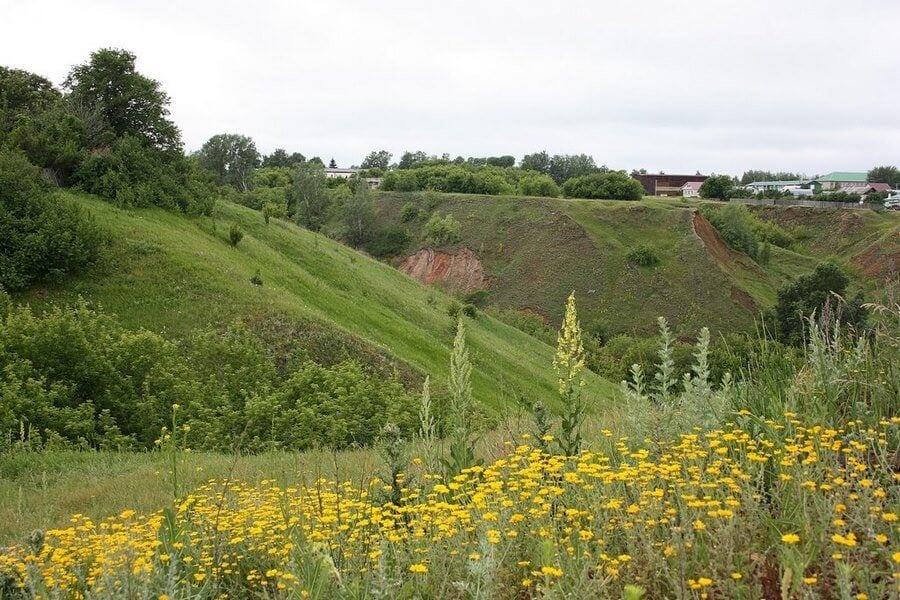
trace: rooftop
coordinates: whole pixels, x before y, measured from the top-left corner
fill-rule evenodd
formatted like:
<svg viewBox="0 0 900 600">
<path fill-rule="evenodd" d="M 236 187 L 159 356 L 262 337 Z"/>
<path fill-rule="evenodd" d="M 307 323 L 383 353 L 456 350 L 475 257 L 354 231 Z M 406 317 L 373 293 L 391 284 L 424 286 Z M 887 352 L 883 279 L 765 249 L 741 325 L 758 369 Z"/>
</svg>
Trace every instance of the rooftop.
<svg viewBox="0 0 900 600">
<path fill-rule="evenodd" d="M 815 181 L 824 182 L 852 182 L 867 183 L 867 172 L 833 172 L 817 178 Z"/>
</svg>

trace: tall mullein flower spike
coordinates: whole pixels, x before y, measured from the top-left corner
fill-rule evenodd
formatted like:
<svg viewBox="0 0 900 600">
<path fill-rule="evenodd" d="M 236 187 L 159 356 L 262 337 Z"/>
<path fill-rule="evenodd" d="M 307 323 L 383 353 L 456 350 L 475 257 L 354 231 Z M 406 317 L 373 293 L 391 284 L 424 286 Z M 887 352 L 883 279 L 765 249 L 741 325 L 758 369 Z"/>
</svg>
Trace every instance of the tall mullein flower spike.
<svg viewBox="0 0 900 600">
<path fill-rule="evenodd" d="M 585 362 L 580 326 L 577 319 L 574 290 L 567 300 L 565 316 L 558 335 L 558 342 L 554 365 L 558 379 L 558 389 L 563 406 L 559 444 L 564 454 L 571 456 L 580 453 L 582 440 L 580 430 L 584 418 L 585 408 L 582 398 L 582 389 L 585 383 L 583 377 Z"/>
<path fill-rule="evenodd" d="M 554 366 L 558 379 L 558 387 L 560 395 L 566 395 L 568 389 L 574 385 L 581 387 L 585 386 L 581 375 L 585 366 L 584 350 L 581 337 L 581 329 L 577 317 L 574 290 L 568 298 L 564 320 L 558 335 L 557 351 L 554 361 Z"/>
</svg>

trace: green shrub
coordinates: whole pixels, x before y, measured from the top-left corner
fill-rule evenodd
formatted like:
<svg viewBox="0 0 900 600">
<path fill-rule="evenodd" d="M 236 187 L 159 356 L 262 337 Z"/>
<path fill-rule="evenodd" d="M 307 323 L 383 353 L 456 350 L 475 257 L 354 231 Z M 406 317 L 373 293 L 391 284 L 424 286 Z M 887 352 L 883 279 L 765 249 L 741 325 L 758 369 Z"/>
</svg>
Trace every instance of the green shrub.
<svg viewBox="0 0 900 600">
<path fill-rule="evenodd" d="M 558 197 L 560 194 L 560 188 L 552 178 L 543 174 L 531 171 L 527 171 L 519 178 L 518 185 L 518 191 L 523 195 L 529 196 L 552 197 Z"/>
<path fill-rule="evenodd" d="M 487 290 L 476 290 L 467 294 L 465 297 L 465 302 L 473 305 L 477 307 L 482 307 L 486 305 L 488 301 L 489 294 Z"/>
<path fill-rule="evenodd" d="M 376 233 L 374 237 L 366 243 L 365 248 L 371 255 L 380 258 L 385 258 L 402 254 L 406 248 L 410 240 L 410 236 L 405 229 L 398 227 L 388 227 Z"/>
<path fill-rule="evenodd" d="M 745 205 L 728 204 L 721 207 L 703 207 L 701 211 L 719 233 L 730 248 L 747 254 L 754 259 L 758 258 L 759 241 L 757 237 L 755 219 Z"/>
<path fill-rule="evenodd" d="M 125 136 L 116 140 L 109 149 L 93 151 L 80 165 L 74 176 L 75 181 L 86 191 L 99 195 L 124 207 L 141 207 L 158 206 L 193 214 L 211 214 L 214 201 L 211 186 L 197 170 L 193 163 L 177 152 L 160 150 L 150 146 L 136 136 Z"/>
<path fill-rule="evenodd" d="M 263 281 L 259 269 L 251 276 L 250 280 L 251 284 L 259 287 L 263 285 Z"/>
<path fill-rule="evenodd" d="M 419 214 L 418 208 L 412 203 L 408 202 L 402 208 L 400 215 L 401 221 L 405 222 L 409 222 L 417 218 Z"/>
<path fill-rule="evenodd" d="M 435 212 L 429 219 L 424 228 L 424 232 L 425 240 L 429 243 L 438 246 L 455 243 L 460 240 L 460 226 L 458 222 L 451 214 L 441 217 L 440 213 Z"/>
<path fill-rule="evenodd" d="M 399 382 L 370 377 L 356 361 L 346 361 L 332 367 L 326 367 L 313 363 L 305 364 L 287 380 L 282 388 L 266 398 L 258 397 L 249 403 L 247 410 L 252 432 L 255 438 L 262 440 L 276 440 L 279 447 L 301 450 L 318 447 L 346 448 L 352 445 L 371 445 L 387 422 L 395 423 L 407 434 L 413 430 L 417 415 L 417 399 L 407 394 Z"/>
<path fill-rule="evenodd" d="M 11 291 L 20 290 L 36 282 L 56 280 L 64 274 L 82 271 L 97 261 L 105 241 L 101 231 L 79 207 L 54 195 L 41 178 L 38 169 L 19 152 L 0 149 L 0 242 L 0 286 Z"/>
<path fill-rule="evenodd" d="M 660 259 L 655 250 L 650 246 L 646 244 L 640 244 L 628 252 L 626 256 L 627 260 L 640 266 L 651 267 L 659 264 Z"/>
<path fill-rule="evenodd" d="M 447 308 L 447 313 L 455 322 L 461 314 L 462 310 L 462 304 L 458 300 L 452 299 Z"/>
<path fill-rule="evenodd" d="M 476 318 L 478 310 L 474 304 L 470 303 L 465 303 L 462 309 L 462 313 L 466 316 L 470 318 Z"/>
<path fill-rule="evenodd" d="M 630 200 L 640 200 L 644 193 L 642 185 L 636 180 L 630 177 L 626 173 L 619 171 L 610 171 L 606 172 L 597 172 L 567 180 L 563 185 L 562 191 L 565 197 L 574 198 L 601 199 Z"/>
<path fill-rule="evenodd" d="M 243 238 L 243 232 L 237 224 L 238 223 L 233 223 L 229 230 L 229 243 L 232 247 L 236 247 Z"/>
<path fill-rule="evenodd" d="M 728 200 L 731 196 L 734 188 L 734 184 L 732 178 L 726 175 L 714 175 L 704 180 L 699 189 L 699 193 L 702 198 L 723 200 Z"/>
</svg>

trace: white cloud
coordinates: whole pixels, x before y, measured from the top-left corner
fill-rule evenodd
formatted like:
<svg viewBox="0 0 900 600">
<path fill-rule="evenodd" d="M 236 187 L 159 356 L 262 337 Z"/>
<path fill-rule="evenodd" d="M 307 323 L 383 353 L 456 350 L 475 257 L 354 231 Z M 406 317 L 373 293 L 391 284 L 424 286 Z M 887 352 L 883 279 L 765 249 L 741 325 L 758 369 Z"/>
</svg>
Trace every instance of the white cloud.
<svg viewBox="0 0 900 600">
<path fill-rule="evenodd" d="M 900 5 L 896 0 L 799 0 L 767 1 L 697 0 L 587 1 L 554 3 L 430 1 L 260 2 L 253 4 L 203 0 L 180 3 L 141 0 L 129 2 L 72 0 L 53 2 L 0 2 L 0 62 L 62 80 L 69 67 L 100 46 L 126 47 L 138 55 L 140 70 L 160 80 L 173 99 L 172 111 L 190 150 L 198 147 L 212 134 L 228 131 L 250 134 L 265 153 L 279 147 L 357 164 L 369 149 L 386 148 L 399 155 L 405 148 L 465 155 L 516 154 L 545 148 L 552 152 L 588 152 L 610 167 L 738 173 L 747 168 L 790 169 L 809 173 L 867 168 L 875 164 L 900 162 L 900 56 L 896 44 Z"/>
</svg>

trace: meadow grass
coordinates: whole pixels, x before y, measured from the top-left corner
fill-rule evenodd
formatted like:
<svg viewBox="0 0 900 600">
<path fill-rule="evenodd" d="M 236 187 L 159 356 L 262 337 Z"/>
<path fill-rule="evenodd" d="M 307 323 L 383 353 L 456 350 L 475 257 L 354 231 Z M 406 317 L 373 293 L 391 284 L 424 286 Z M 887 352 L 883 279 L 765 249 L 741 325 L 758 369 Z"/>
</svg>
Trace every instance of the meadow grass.
<svg viewBox="0 0 900 600">
<path fill-rule="evenodd" d="M 202 326 L 219 326 L 235 319 L 252 319 L 274 314 L 286 319 L 308 319 L 332 328 L 340 335 L 357 338 L 438 381 L 445 378 L 455 322 L 446 312 L 452 298 L 346 246 L 285 221 L 274 219 L 266 226 L 259 212 L 223 201 L 217 204 L 214 218 L 188 218 L 158 209 L 123 210 L 90 196 L 68 194 L 87 209 L 115 243 L 104 272 L 69 280 L 62 285 L 37 288 L 18 298 L 39 309 L 52 303 L 71 303 L 82 297 L 117 317 L 125 326 L 147 328 L 177 339 Z M 524 333 L 480 312 L 469 324 L 469 346 L 474 358 L 473 389 L 476 399 L 490 412 L 498 413 L 522 399 L 554 401 L 554 378 L 551 367 L 552 348 Z M 587 394 L 593 407 L 600 408 L 616 394 L 615 386 L 593 375 L 587 375 Z M 245 234 L 236 248 L 228 245 L 228 229 L 236 222 Z M 264 284 L 256 287 L 249 280 L 258 271 Z"/>
</svg>

